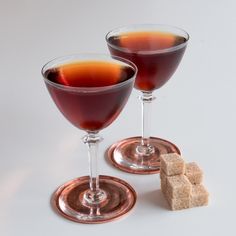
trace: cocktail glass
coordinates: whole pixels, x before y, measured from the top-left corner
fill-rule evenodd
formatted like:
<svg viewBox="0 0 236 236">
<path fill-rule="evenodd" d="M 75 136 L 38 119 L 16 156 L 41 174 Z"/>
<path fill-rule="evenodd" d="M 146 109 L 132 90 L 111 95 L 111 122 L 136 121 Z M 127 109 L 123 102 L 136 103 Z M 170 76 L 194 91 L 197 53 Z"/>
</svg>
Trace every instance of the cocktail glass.
<svg viewBox="0 0 236 236">
<path fill-rule="evenodd" d="M 124 215 L 132 209 L 136 201 L 136 194 L 133 188 L 129 184 L 122 180 L 115 177 L 102 175 L 98 175 L 97 168 L 97 153 L 98 145 L 102 139 L 98 132 L 111 124 L 117 117 L 124 107 L 129 97 L 133 87 L 137 69 L 133 63 L 125 59 L 109 55 L 95 54 L 76 54 L 55 59 L 47 63 L 42 70 L 42 74 L 48 90 L 53 100 L 58 108 L 68 121 L 78 128 L 87 132 L 82 141 L 88 146 L 89 166 L 89 171 L 90 175 L 77 178 L 66 183 L 57 189 L 52 198 L 53 205 L 58 212 L 66 218 L 76 222 L 87 223 L 101 223 L 111 221 Z"/>
<path fill-rule="evenodd" d="M 151 113 L 151 107 L 152 103 L 155 98 L 153 92 L 163 86 L 171 77 L 177 68 L 184 54 L 189 38 L 188 33 L 180 28 L 164 25 L 144 24 L 142 25 L 134 25 L 111 30 L 106 36 L 106 41 L 111 54 L 128 59 L 137 65 L 138 71 L 135 83 L 135 88 L 141 91 L 140 99 L 142 103 L 142 136 L 129 138 L 119 141 L 110 147 L 108 151 L 108 157 L 113 165 L 122 170 L 127 172 L 139 174 L 147 174 L 158 173 L 160 170 L 160 155 L 173 152 L 180 153 L 176 145 L 166 140 L 155 137 L 150 137 L 151 121 L 150 123 Z"/>
</svg>

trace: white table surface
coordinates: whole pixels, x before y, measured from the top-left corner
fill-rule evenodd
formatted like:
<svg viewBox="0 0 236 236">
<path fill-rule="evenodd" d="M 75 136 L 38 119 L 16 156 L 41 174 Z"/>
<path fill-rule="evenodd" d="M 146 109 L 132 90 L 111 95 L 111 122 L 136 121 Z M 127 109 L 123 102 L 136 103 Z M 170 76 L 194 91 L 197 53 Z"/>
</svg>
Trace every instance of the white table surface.
<svg viewBox="0 0 236 236">
<path fill-rule="evenodd" d="M 236 190 L 235 185 L 236 173 L 235 138 L 236 104 L 235 81 L 236 55 L 236 6 L 235 1 L 223 0 L 180 0 L 176 1 L 166 0 L 124 1 L 102 0 L 98 1 L 86 0 L 37 0 L 0 0 L 0 115 L 0 236 L 85 235 L 167 235 L 235 235 Z M 205 183 L 211 195 L 210 206 L 174 212 L 170 211 L 160 191 L 159 175 L 142 176 L 129 174 L 116 170 L 104 160 L 104 152 L 108 146 L 120 139 L 140 134 L 140 105 L 137 99 L 138 92 L 134 91 L 123 112 L 115 122 L 101 133 L 105 139 L 100 148 L 100 173 L 119 177 L 129 182 L 137 191 L 138 199 L 135 209 L 125 218 L 110 223 L 97 225 L 84 225 L 68 221 L 53 212 L 49 203 L 51 194 L 60 184 L 79 176 L 87 175 L 88 170 L 86 147 L 81 142 L 82 131 L 75 129 L 59 112 L 49 96 L 40 73 L 41 67 L 50 59 L 62 55 L 80 52 L 108 52 L 104 38 L 106 32 L 113 28 L 134 23 L 164 23 L 178 26 L 187 30 L 191 37 L 186 53 L 175 75 L 164 87 L 155 93 L 157 97 L 154 106 L 152 135 L 168 139 L 177 144 L 181 149 L 186 161 L 196 161 L 205 172 Z"/>
</svg>

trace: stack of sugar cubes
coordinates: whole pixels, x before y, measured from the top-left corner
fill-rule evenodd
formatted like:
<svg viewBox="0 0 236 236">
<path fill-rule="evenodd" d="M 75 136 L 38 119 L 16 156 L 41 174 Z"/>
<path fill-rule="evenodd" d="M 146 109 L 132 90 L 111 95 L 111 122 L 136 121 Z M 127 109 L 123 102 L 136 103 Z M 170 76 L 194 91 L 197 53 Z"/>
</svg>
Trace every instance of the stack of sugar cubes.
<svg viewBox="0 0 236 236">
<path fill-rule="evenodd" d="M 202 184 L 203 177 L 203 173 L 195 162 L 185 164 L 183 158 L 179 155 L 175 153 L 161 155 L 161 166 L 160 175 L 161 185 L 161 189 L 164 195 L 172 210 L 178 210 L 185 209 L 193 207 L 209 205 L 208 204 L 209 195 L 206 189 Z"/>
</svg>

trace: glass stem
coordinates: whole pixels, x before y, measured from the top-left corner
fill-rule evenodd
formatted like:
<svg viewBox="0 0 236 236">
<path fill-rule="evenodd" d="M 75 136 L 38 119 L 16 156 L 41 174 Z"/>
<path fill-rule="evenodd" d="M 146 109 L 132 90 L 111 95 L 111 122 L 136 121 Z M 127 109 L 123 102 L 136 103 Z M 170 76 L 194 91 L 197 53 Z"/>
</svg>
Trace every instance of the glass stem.
<svg viewBox="0 0 236 236">
<path fill-rule="evenodd" d="M 84 136 L 83 141 L 87 146 L 88 147 L 89 167 L 89 188 L 90 189 L 85 192 L 84 199 L 87 204 L 94 205 L 98 204 L 102 202 L 106 196 L 105 197 L 105 192 L 99 188 L 99 178 L 97 165 L 98 145 L 102 140 L 103 139 L 99 136 L 98 132 L 89 132 Z"/>
<path fill-rule="evenodd" d="M 151 146 L 149 142 L 151 126 L 151 121 L 152 115 L 151 117 L 152 106 L 152 102 L 155 98 L 152 93 L 153 92 L 142 92 L 142 95 L 139 97 L 142 103 L 142 132 L 141 143 L 137 148 L 137 150 L 138 154 L 143 155 L 147 155 L 145 156 L 151 155 L 155 151 L 153 146 Z"/>
</svg>

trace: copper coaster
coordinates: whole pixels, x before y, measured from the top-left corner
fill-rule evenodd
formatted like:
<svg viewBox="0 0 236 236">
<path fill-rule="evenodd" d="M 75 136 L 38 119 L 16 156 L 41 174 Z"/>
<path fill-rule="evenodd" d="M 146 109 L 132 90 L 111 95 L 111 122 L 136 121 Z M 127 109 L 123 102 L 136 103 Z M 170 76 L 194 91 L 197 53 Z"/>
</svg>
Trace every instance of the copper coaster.
<svg viewBox="0 0 236 236">
<path fill-rule="evenodd" d="M 155 149 L 155 152 L 149 156 L 140 156 L 136 151 L 136 147 L 141 143 L 141 137 L 132 137 L 117 142 L 110 147 L 107 152 L 108 158 L 111 163 L 117 168 L 121 170 L 129 173 L 140 174 L 154 174 L 160 172 L 160 155 L 168 153 L 176 153 L 180 154 L 180 151 L 176 145 L 166 140 L 155 137 L 150 137 L 149 142 Z"/>
<path fill-rule="evenodd" d="M 55 210 L 59 213 L 64 217 L 68 219 L 76 222 L 88 224 L 103 223 L 107 222 L 112 221 L 121 217 L 128 213 L 135 205 L 137 196 L 135 191 L 129 184 L 122 180 L 114 177 L 101 175 L 99 177 L 100 184 L 100 188 L 108 195 L 105 201 L 99 205 L 89 206 L 84 204 L 83 197 L 85 192 L 89 187 L 89 177 L 87 176 L 80 177 L 76 179 L 70 181 L 58 188 L 52 197 L 52 204 Z"/>
</svg>

